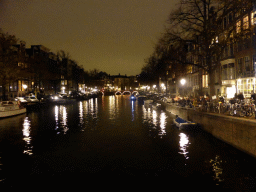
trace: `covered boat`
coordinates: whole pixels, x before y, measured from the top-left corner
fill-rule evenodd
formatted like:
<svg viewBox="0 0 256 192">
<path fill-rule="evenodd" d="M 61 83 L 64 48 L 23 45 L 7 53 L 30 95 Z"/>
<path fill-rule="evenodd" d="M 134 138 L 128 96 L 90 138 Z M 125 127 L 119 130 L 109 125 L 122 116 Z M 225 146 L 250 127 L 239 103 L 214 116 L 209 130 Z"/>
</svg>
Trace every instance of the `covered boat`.
<svg viewBox="0 0 256 192">
<path fill-rule="evenodd" d="M 178 117 L 174 119 L 173 120 L 174 124 L 181 129 L 186 127 L 187 126 L 196 125 L 196 123 L 189 121 L 187 121 L 179 117 Z"/>
<path fill-rule="evenodd" d="M 9 117 L 21 114 L 26 113 L 26 108 L 22 106 L 19 102 L 15 101 L 2 101 L 4 102 L 0 102 L 0 118 L 2 118 Z"/>
</svg>

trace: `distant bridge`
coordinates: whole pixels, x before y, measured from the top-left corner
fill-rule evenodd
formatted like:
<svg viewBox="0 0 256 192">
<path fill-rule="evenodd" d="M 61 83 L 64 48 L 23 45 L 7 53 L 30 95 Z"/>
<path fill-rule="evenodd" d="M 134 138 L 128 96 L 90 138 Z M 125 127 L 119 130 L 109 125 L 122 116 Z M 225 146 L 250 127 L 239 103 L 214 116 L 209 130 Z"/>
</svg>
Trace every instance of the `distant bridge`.
<svg viewBox="0 0 256 192">
<path fill-rule="evenodd" d="M 114 95 L 130 95 L 138 93 L 138 91 L 131 91 L 133 92 L 129 91 L 118 91 L 114 93 L 116 94 Z"/>
</svg>

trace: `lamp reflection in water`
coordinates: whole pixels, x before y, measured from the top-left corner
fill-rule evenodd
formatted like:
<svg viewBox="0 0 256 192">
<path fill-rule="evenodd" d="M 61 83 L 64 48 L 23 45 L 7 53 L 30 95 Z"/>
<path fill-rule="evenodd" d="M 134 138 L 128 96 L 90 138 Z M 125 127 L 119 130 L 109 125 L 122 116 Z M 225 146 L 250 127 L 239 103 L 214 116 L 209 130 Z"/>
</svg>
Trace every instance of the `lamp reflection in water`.
<svg viewBox="0 0 256 192">
<path fill-rule="evenodd" d="M 61 106 L 60 109 L 61 110 L 60 112 L 62 115 L 62 117 L 63 131 L 65 135 L 66 133 L 69 129 L 67 125 L 67 111 L 65 106 Z"/>
<path fill-rule="evenodd" d="M 192 143 L 189 143 L 189 139 L 187 135 L 183 133 L 181 133 L 179 135 L 180 137 L 180 141 L 179 141 L 181 153 L 180 151 L 179 154 L 183 154 L 185 158 L 185 159 L 189 159 L 188 155 L 186 155 L 190 152 L 187 151 L 188 145 Z"/>
<path fill-rule="evenodd" d="M 109 106 L 109 119 L 114 120 L 116 115 L 116 111 L 114 110 L 116 110 L 115 103 L 115 96 L 109 96 L 109 102 L 108 100 Z"/>
<path fill-rule="evenodd" d="M 55 106 L 55 119 L 56 125 L 55 130 L 58 130 L 59 126 L 58 128 L 58 112 L 59 110 L 58 106 Z M 57 133 L 59 133 L 58 131 Z"/>
<path fill-rule="evenodd" d="M 165 112 L 161 112 L 160 115 L 155 109 L 151 109 L 151 107 L 145 107 L 144 105 L 143 110 L 143 119 L 145 123 L 147 123 L 152 124 L 148 127 L 150 127 L 150 136 L 156 137 L 160 137 L 162 139 L 163 136 L 166 135 L 166 129 L 167 117 Z"/>
<path fill-rule="evenodd" d="M 222 161 L 218 155 L 217 154 L 214 160 L 212 159 L 211 158 L 210 162 L 213 168 L 214 176 L 214 180 L 216 180 L 218 182 L 222 182 L 223 180 L 222 181 L 221 176 L 223 172 L 222 165 L 221 166 L 222 162 Z M 217 184 L 218 186 L 218 183 Z"/>
<path fill-rule="evenodd" d="M 82 129 L 83 127 L 84 122 L 83 117 L 83 102 L 80 101 L 79 106 L 79 124 Z"/>
<path fill-rule="evenodd" d="M 165 131 L 166 127 L 166 120 L 167 118 L 165 113 L 163 111 L 160 116 L 160 130 L 159 134 L 162 138 L 163 135 L 166 135 L 166 129 Z"/>
<path fill-rule="evenodd" d="M 57 134 L 60 134 L 60 128 L 62 128 L 63 133 L 66 134 L 66 133 L 69 129 L 67 123 L 67 111 L 65 106 L 59 106 L 61 107 L 55 106 L 55 121 L 56 123 L 55 130 L 57 130 Z M 61 119 L 60 124 L 59 122 L 59 115 Z"/>
<path fill-rule="evenodd" d="M 156 128 L 157 124 L 157 115 L 156 110 L 152 110 L 152 117 L 153 123 L 155 126 Z"/>
<path fill-rule="evenodd" d="M 32 150 L 33 146 L 31 146 L 31 138 L 30 133 L 31 125 L 29 120 L 28 117 L 25 117 L 23 125 L 23 131 L 22 129 L 23 135 L 23 139 L 25 142 L 25 148 L 23 152 L 24 153 L 30 155 L 34 154 L 33 153 Z"/>
<path fill-rule="evenodd" d="M 132 102 L 132 121 L 134 121 L 134 100 L 130 101 Z"/>
</svg>

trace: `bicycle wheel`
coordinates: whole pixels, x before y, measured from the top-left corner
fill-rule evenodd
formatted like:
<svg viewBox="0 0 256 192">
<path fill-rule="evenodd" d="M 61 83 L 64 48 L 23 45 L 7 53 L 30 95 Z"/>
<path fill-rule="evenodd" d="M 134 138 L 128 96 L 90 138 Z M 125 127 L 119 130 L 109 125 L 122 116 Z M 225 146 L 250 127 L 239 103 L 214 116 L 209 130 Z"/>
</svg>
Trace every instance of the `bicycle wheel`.
<svg viewBox="0 0 256 192">
<path fill-rule="evenodd" d="M 239 115 L 241 116 L 239 117 L 243 117 L 246 116 L 246 111 L 242 110 L 241 110 Z"/>
</svg>

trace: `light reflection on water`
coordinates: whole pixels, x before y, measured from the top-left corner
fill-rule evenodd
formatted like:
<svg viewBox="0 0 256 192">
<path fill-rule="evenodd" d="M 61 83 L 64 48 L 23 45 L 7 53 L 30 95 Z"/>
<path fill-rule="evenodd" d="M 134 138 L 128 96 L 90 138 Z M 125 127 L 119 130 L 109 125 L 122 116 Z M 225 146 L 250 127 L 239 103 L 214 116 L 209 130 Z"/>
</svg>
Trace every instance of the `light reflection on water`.
<svg viewBox="0 0 256 192">
<path fill-rule="evenodd" d="M 24 120 L 22 132 L 23 132 L 23 140 L 25 141 L 25 145 L 23 153 L 30 155 L 34 154 L 33 153 L 32 150 L 33 146 L 31 144 L 31 138 L 30 134 L 31 130 L 31 125 L 29 120 L 28 117 L 25 117 Z"/>
<path fill-rule="evenodd" d="M 60 134 L 62 131 L 65 135 L 69 129 L 68 124 L 68 115 L 66 106 L 62 105 L 58 106 L 56 104 L 55 109 L 55 129 L 57 132 L 57 134 Z"/>
<path fill-rule="evenodd" d="M 226 175 L 232 175 L 232 171 L 227 170 L 227 163 L 222 163 L 221 155 L 224 162 L 234 157 L 234 154 L 227 157 L 219 153 L 222 149 L 215 145 L 216 141 L 212 142 L 213 139 L 209 139 L 203 135 L 197 134 L 191 134 L 172 127 L 168 120 L 169 116 L 163 111 L 156 110 L 149 106 L 141 105 L 136 101 L 131 101 L 121 96 L 110 96 L 100 99 L 92 99 L 84 101 L 80 101 L 73 105 L 60 105 L 52 106 L 51 110 L 51 121 L 49 120 L 51 127 L 46 129 L 56 130 L 58 136 L 52 131 L 54 138 L 68 138 L 72 141 L 77 139 L 77 135 L 81 136 L 81 140 L 85 136 L 90 138 L 90 129 L 96 130 L 97 129 L 103 131 L 100 133 L 109 133 L 114 126 L 118 127 L 115 137 L 118 140 L 111 141 L 106 134 L 101 138 L 97 136 L 97 131 L 91 139 L 93 142 L 82 140 L 84 143 L 88 142 L 91 148 L 95 149 L 99 149 L 107 143 L 109 147 L 118 145 L 119 134 L 123 134 L 121 141 L 131 139 L 128 141 L 132 144 L 134 138 L 128 132 L 126 127 L 118 126 L 123 124 L 115 123 L 118 121 L 131 125 L 129 131 L 145 131 L 145 136 L 139 138 L 139 145 L 141 145 L 141 150 L 154 150 L 145 152 L 145 154 L 163 155 L 156 157 L 160 160 L 155 164 L 161 163 L 165 165 L 162 169 L 169 166 L 166 162 L 170 161 L 170 166 L 185 162 L 185 166 L 184 170 L 188 170 L 186 174 L 194 178 L 189 173 L 194 171 L 194 167 L 198 167 L 202 169 L 202 174 L 209 175 L 211 181 L 214 180 L 217 186 L 231 180 Z M 41 128 L 39 120 L 46 121 L 50 116 L 45 112 L 45 118 L 36 118 L 39 113 L 30 113 L 28 117 L 22 117 L 18 122 L 19 116 L 15 117 L 19 125 L 13 126 L 13 120 L 7 119 L 5 123 L 0 124 L 2 139 L 6 137 L 8 129 L 10 129 L 10 135 L 16 130 L 20 135 L 22 147 L 25 140 L 25 146 L 20 153 L 24 152 L 25 156 L 29 158 L 38 158 L 35 156 L 40 155 L 40 148 L 38 142 L 35 142 L 36 139 L 41 137 L 39 134 L 44 131 L 45 123 Z M 64 136 L 62 135 L 77 127 L 84 132 L 76 134 L 71 133 Z M 78 152 L 77 158 L 83 152 L 76 148 L 72 148 L 74 154 Z M 60 147 L 60 153 L 71 153 Z M 63 160 L 73 165 L 73 161 L 63 158 Z M 1 181 L 1 158 L 0 156 L 0 183 Z M 77 171 L 85 164 L 81 162 L 81 167 L 77 166 Z M 76 146 L 80 146 L 80 142 L 74 142 Z M 154 145 L 162 146 L 163 143 L 165 147 L 159 148 Z M 225 155 L 229 153 L 229 148 L 225 151 Z M 120 145 L 120 150 L 126 150 L 121 147 L 126 145 Z M 102 144 L 103 137 L 107 140 Z M 88 155 L 80 157 L 86 159 Z M 177 168 L 178 172 L 184 168 Z M 154 149 L 159 150 L 161 152 L 155 152 Z M 114 150 L 110 153 L 116 155 Z M 35 131 L 40 128 L 40 133 Z M 135 157 L 133 161 L 137 164 Z M 42 137 L 47 136 L 43 133 Z M 89 131 L 83 131 L 88 128 Z M 50 142 L 55 139 L 49 139 Z M 98 121 L 102 122 L 97 125 Z M 98 142 L 97 146 L 93 145 Z M 146 142 L 142 142 L 144 138 Z M 146 159 L 150 162 L 150 158 Z"/>
<path fill-rule="evenodd" d="M 132 120 L 133 122 L 135 117 L 134 116 L 135 107 L 134 104 L 135 106 L 135 101 L 133 99 L 131 102 L 132 106 L 132 110 L 131 108 L 132 112 Z"/>
<path fill-rule="evenodd" d="M 179 152 L 179 154 L 183 154 L 185 158 L 185 159 L 189 159 L 188 153 L 189 153 L 187 150 L 188 146 L 192 143 L 189 143 L 189 137 L 184 133 L 180 133 L 179 136 L 180 136 L 180 140 L 179 143 L 181 152 Z"/>
<path fill-rule="evenodd" d="M 82 129 L 83 128 L 84 122 L 84 116 L 83 115 L 85 114 L 83 114 L 85 106 L 83 106 L 83 102 L 81 100 L 79 103 L 79 125 Z M 83 132 L 83 129 L 82 130 Z"/>
<path fill-rule="evenodd" d="M 152 109 L 151 105 L 144 105 L 142 109 L 143 113 L 143 121 L 146 123 L 153 124 L 149 127 L 152 128 L 148 131 L 152 132 L 153 130 L 155 137 L 156 133 L 161 139 L 165 134 L 166 136 L 166 130 L 167 118 L 166 113 L 162 111 L 160 112 L 154 109 Z"/>
<path fill-rule="evenodd" d="M 109 109 L 108 112 L 109 110 L 109 119 L 114 120 L 117 114 L 115 113 L 117 113 L 116 106 L 116 100 L 117 100 L 119 99 L 114 96 L 109 96 L 109 102 L 108 100 L 109 106 L 108 105 Z"/>
<path fill-rule="evenodd" d="M 216 155 L 215 159 L 211 159 L 210 162 L 212 166 L 212 170 L 214 173 L 214 178 L 213 176 L 214 180 L 218 183 L 215 185 L 218 185 L 220 181 L 221 182 L 223 181 L 222 176 L 223 171 L 222 167 L 221 163 L 222 165 L 222 161 L 218 155 Z"/>
</svg>

